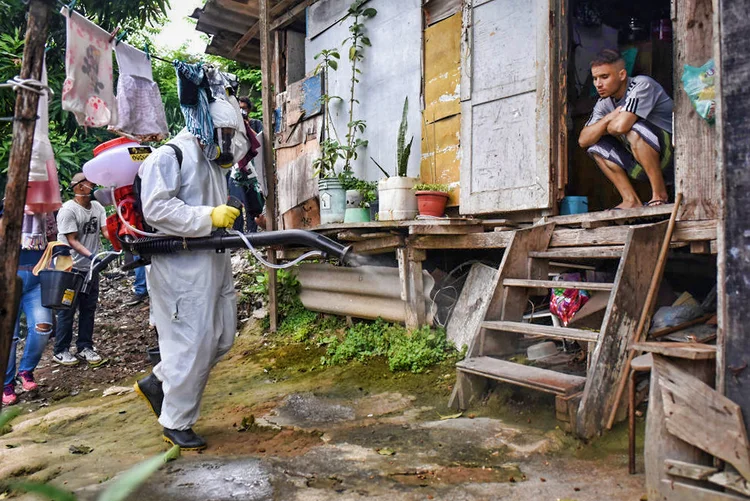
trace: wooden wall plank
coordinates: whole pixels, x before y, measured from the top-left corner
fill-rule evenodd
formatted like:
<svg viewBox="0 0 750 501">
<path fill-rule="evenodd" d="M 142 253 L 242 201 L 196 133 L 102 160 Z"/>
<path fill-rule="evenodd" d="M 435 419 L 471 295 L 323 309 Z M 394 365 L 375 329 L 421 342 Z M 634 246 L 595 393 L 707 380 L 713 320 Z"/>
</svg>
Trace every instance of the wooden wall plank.
<svg viewBox="0 0 750 501">
<path fill-rule="evenodd" d="M 668 362 L 664 358 L 656 356 L 654 360 L 654 367 L 658 366 L 659 377 L 667 429 L 673 435 L 731 464 L 746 478 L 750 480 L 750 447 L 741 410 L 738 405 L 722 395 L 703 382 Z"/>
<path fill-rule="evenodd" d="M 678 220 L 695 220 L 712 219 L 718 216 L 719 203 L 715 143 L 715 127 L 709 124 L 696 113 L 679 79 L 682 75 L 684 65 L 700 66 L 713 56 L 713 11 L 712 0 L 678 0 L 672 2 L 673 9 L 672 16 L 674 35 L 674 60 L 678 78 L 675 79 L 674 112 L 675 172 L 676 191 L 683 193 L 685 200 L 678 216 Z"/>
</svg>

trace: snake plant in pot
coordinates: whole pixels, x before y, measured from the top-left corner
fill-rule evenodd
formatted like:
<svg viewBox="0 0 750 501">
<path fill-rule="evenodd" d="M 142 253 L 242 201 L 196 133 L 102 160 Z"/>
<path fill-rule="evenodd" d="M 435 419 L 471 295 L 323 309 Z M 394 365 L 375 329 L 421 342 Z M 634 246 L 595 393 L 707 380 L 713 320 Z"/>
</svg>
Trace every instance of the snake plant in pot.
<svg viewBox="0 0 750 501">
<path fill-rule="evenodd" d="M 379 205 L 378 217 L 380 221 L 399 220 L 407 220 L 414 219 L 417 214 L 417 201 L 413 189 L 417 182 L 417 178 L 407 176 L 407 167 L 413 141 L 413 136 L 407 144 L 405 138 L 408 125 L 407 117 L 408 111 L 408 96 L 404 101 L 401 121 L 398 132 L 396 152 L 396 176 L 390 176 L 376 161 L 375 163 L 387 177 L 382 179 L 378 183 Z"/>
</svg>

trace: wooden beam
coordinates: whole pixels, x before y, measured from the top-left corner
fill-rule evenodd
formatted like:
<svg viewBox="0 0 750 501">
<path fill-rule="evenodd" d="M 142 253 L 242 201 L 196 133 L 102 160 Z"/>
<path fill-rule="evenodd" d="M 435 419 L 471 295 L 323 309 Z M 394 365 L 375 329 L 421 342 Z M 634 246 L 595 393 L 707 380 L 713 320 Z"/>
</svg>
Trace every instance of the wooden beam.
<svg viewBox="0 0 750 501">
<path fill-rule="evenodd" d="M 291 22 L 308 7 L 319 0 L 304 0 L 286 12 L 278 16 L 273 22 L 270 29 L 274 31 L 284 27 Z"/>
<path fill-rule="evenodd" d="M 512 230 L 503 232 L 490 232 L 462 235 L 430 236 L 426 235 L 410 237 L 410 244 L 416 248 L 429 249 L 478 249 L 501 248 L 507 247 L 513 234 Z M 565 247 L 605 246 L 623 245 L 626 240 L 630 226 L 609 226 L 592 229 L 555 229 L 550 246 L 556 248 Z M 717 234 L 718 221 L 677 221 L 672 242 L 675 243 L 715 239 Z"/>
<path fill-rule="evenodd" d="M 405 245 L 405 241 L 402 236 L 395 235 L 386 237 L 357 242 L 352 245 L 353 252 L 359 254 L 367 254 L 389 252 Z"/>
<path fill-rule="evenodd" d="M 669 433 L 694 446 L 729 463 L 746 479 L 750 479 L 750 447 L 741 410 L 738 405 L 722 395 L 703 382 L 659 356 L 654 356 L 654 367 L 658 369 L 666 426 Z"/>
<path fill-rule="evenodd" d="M 3 265 L 0 269 L 0 374 L 5 374 L 17 315 L 19 294 L 17 272 L 19 257 L 22 225 L 39 97 L 36 92 L 19 88 L 16 95 L 11 148 L 8 165 L 8 177 L 5 193 L 4 213 L 0 227 L 0 256 L 3 256 Z M 42 0 L 31 0 L 29 6 L 24 48 L 20 78 L 41 80 L 44 55 L 44 47 L 48 31 L 49 3 Z"/>
<path fill-rule="evenodd" d="M 649 353 L 654 353 L 674 358 L 678 358 L 692 360 L 710 360 L 716 358 L 716 346 L 697 343 L 667 342 L 640 342 L 632 344 L 631 349 L 634 351 L 643 351 Z"/>
<path fill-rule="evenodd" d="M 294 5 L 301 0 L 280 0 L 277 4 L 270 8 L 270 16 L 267 20 L 268 32 L 275 31 L 282 24 L 277 17 L 283 18 L 287 21 L 293 18 L 316 0 L 305 0 L 296 5 Z M 251 26 L 236 43 L 227 56 L 229 59 L 234 58 L 245 45 L 251 40 L 259 35 L 261 30 L 261 19 Z M 259 17 L 263 16 L 263 8 L 260 9 Z M 289 16 L 290 12 L 295 12 L 295 14 Z M 287 10 L 293 6 L 292 10 Z M 268 12 L 268 4 L 266 9 Z M 271 0 L 266 0 L 267 3 Z"/>
<path fill-rule="evenodd" d="M 270 42 L 269 23 L 270 19 L 269 4 L 270 0 L 259 0 L 260 12 L 260 39 L 262 94 L 263 144 L 263 152 L 265 176 L 267 185 L 266 208 L 266 230 L 271 231 L 275 230 L 277 225 L 276 214 L 276 178 L 274 166 L 274 153 L 272 141 L 273 137 L 273 97 L 270 79 L 272 46 Z M 276 270 L 271 269 L 269 273 L 269 306 L 270 330 L 274 333 L 277 329 L 278 314 L 277 293 L 277 277 Z M 268 252 L 268 259 L 274 265 L 277 261 L 275 252 Z"/>
<path fill-rule="evenodd" d="M 747 83 L 750 72 L 750 25 L 747 21 L 747 0 L 722 0 L 718 3 L 720 11 L 720 66 L 717 72 L 720 77 L 720 90 L 717 94 L 719 111 L 718 130 L 720 137 L 720 164 L 723 171 L 722 238 L 719 244 L 718 265 L 719 325 L 717 343 L 720 347 L 720 355 L 718 360 L 720 389 L 730 399 L 738 404 L 744 416 L 750 416 L 750 311 L 747 304 L 750 297 L 750 283 L 746 280 L 750 273 L 750 248 L 748 244 L 747 223 L 750 218 L 750 133 L 750 88 Z"/>
</svg>

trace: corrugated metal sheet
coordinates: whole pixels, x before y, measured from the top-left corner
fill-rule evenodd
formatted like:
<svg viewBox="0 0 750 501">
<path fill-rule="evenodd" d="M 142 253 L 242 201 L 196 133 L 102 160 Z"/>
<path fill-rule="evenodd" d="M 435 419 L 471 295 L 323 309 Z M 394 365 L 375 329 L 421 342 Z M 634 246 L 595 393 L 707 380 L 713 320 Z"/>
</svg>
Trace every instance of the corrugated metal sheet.
<svg viewBox="0 0 750 501">
<path fill-rule="evenodd" d="M 360 318 L 375 319 L 379 317 L 391 322 L 406 322 L 406 303 L 400 296 L 401 287 L 398 268 L 371 266 L 353 268 L 332 266 L 328 264 L 307 263 L 299 266 L 297 276 L 301 285 L 300 298 L 305 308 L 314 311 Z M 428 299 L 435 282 L 428 272 L 423 271 L 424 297 Z M 428 324 L 432 322 L 432 312 L 428 303 L 426 320 Z"/>
</svg>

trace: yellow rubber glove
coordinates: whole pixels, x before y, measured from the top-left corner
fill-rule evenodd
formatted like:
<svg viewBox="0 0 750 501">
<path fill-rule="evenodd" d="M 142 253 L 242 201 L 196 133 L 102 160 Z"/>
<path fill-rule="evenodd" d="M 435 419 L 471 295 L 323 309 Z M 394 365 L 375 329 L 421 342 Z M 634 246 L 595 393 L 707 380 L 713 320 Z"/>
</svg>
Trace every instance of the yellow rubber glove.
<svg viewBox="0 0 750 501">
<path fill-rule="evenodd" d="M 240 214 L 240 210 L 224 204 L 214 208 L 211 213 L 211 218 L 213 226 L 219 228 L 227 228 L 232 226 L 235 220 Z"/>
</svg>

